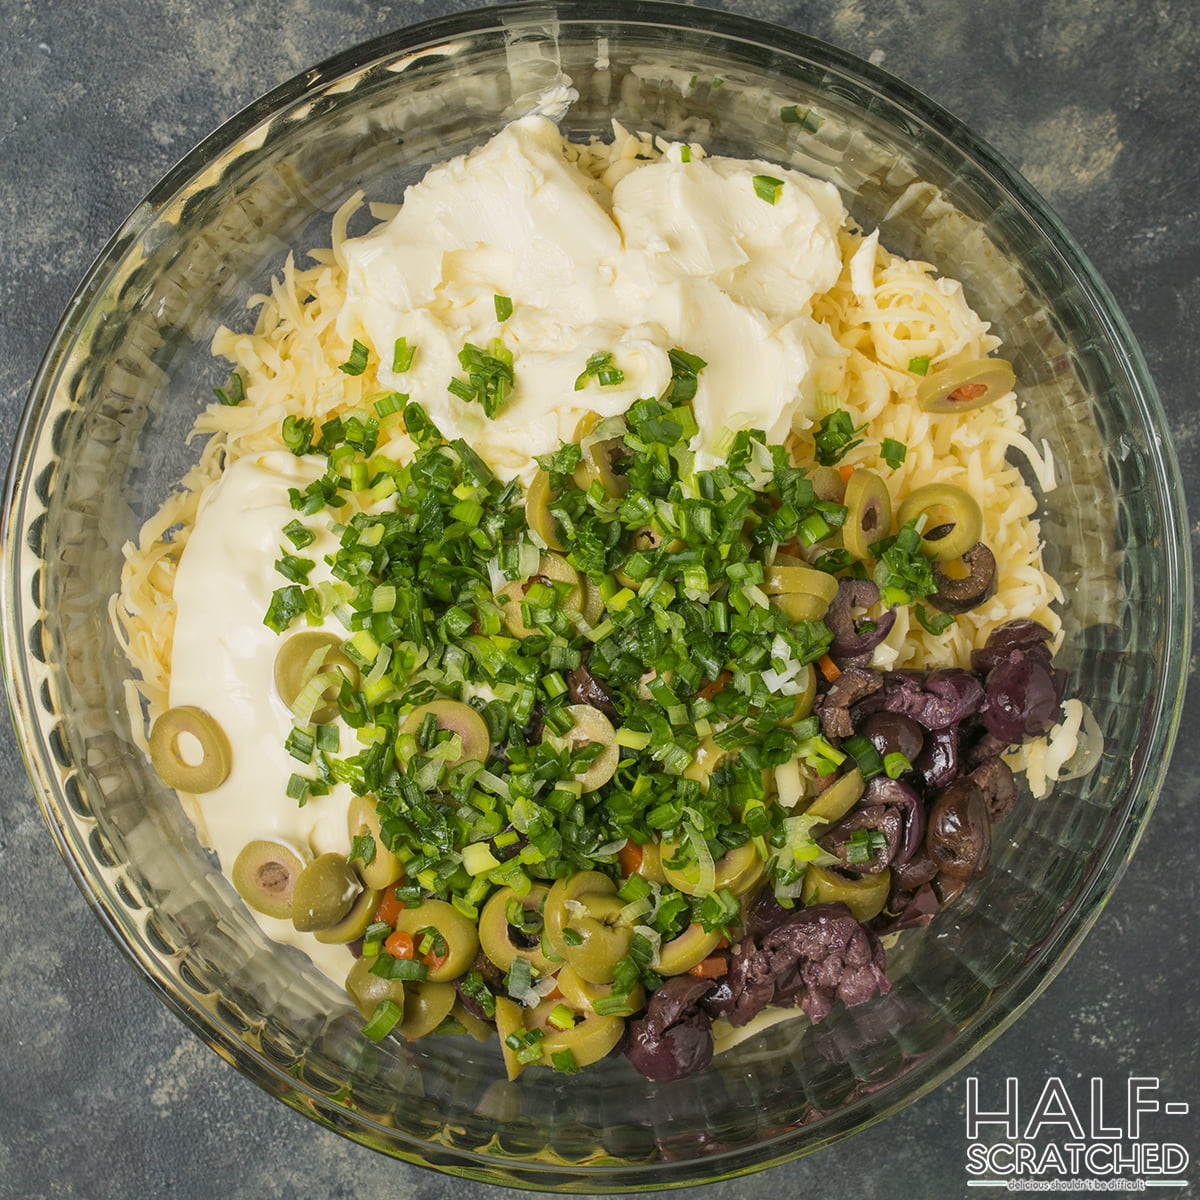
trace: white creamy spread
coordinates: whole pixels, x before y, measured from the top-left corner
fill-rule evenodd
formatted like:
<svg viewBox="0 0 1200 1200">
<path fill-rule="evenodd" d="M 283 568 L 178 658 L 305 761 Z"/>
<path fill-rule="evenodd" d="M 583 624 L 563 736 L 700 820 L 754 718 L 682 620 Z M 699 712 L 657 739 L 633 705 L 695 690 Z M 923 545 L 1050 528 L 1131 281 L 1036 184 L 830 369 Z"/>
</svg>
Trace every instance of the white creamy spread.
<svg viewBox="0 0 1200 1200">
<path fill-rule="evenodd" d="M 199 515 L 179 564 L 175 588 L 177 612 L 173 647 L 170 704 L 194 704 L 209 712 L 229 737 L 233 767 L 224 784 L 196 798 L 203 826 L 201 833 L 228 875 L 240 850 L 252 839 L 276 840 L 306 851 L 304 856 L 347 850 L 349 789 L 340 786 L 328 795 L 310 797 L 303 807 L 286 795 L 287 779 L 300 766 L 283 747 L 294 720 L 274 688 L 274 664 L 282 639 L 262 622 L 274 592 L 283 582 L 273 566 L 286 542 L 281 531 L 296 515 L 289 505 L 287 488 L 304 486 L 321 470 L 314 460 L 302 460 L 285 451 L 247 456 L 233 463 L 203 497 Z M 342 983 L 351 961 L 347 948 L 320 944 L 312 935 L 297 932 L 291 922 L 254 913 L 264 930 L 275 940 L 299 946 L 331 977 Z M 336 540 L 327 531 L 303 552 L 317 561 L 336 548 Z M 318 530 L 320 518 L 309 518 L 308 525 Z M 343 746 L 351 734 L 343 729 Z"/>
<path fill-rule="evenodd" d="M 338 333 L 369 345 L 384 383 L 420 402 L 447 437 L 461 436 L 503 477 L 532 474 L 534 457 L 570 440 L 583 413 L 618 414 L 639 398 L 662 395 L 671 380 L 669 351 L 676 346 L 705 360 L 694 405 L 699 452 L 714 447 L 728 428 L 760 427 L 773 443 L 814 417 L 815 374 L 822 362 L 844 353 L 810 314 L 812 297 L 833 287 L 841 269 L 837 235 L 846 215 L 834 187 L 769 163 L 718 158 L 686 160 L 679 147 L 624 174 L 611 193 L 564 158 L 560 133 L 549 120 L 535 115 L 516 122 L 472 154 L 437 166 L 407 192 L 399 213 L 370 233 L 343 244 L 349 282 Z M 274 690 L 273 667 L 281 640 L 262 620 L 282 579 L 273 566 L 285 544 L 281 530 L 295 517 L 286 490 L 309 483 L 322 466 L 281 451 L 240 458 L 205 494 L 178 570 L 170 704 L 195 704 L 212 714 L 230 737 L 233 769 L 225 784 L 197 799 L 207 841 L 228 872 L 246 841 L 273 838 L 313 854 L 348 850 L 346 787 L 300 806 L 284 792 L 296 764 L 284 748 L 293 718 Z M 496 419 L 447 391 L 466 342 L 485 348 L 496 336 L 512 352 L 515 384 Z M 255 914 L 270 937 L 302 947 L 322 970 L 341 982 L 351 961 L 345 946 L 326 946 L 282 921 Z M 624 382 L 575 390 L 575 380 L 595 353 L 609 353 Z M 309 582 L 317 582 L 335 538 L 327 531 L 302 553 L 319 563 Z M 391 373 L 393 347 L 401 336 L 417 351 L 408 372 Z M 755 194 L 759 175 L 782 181 L 775 204 Z M 499 321 L 494 297 L 511 297 L 512 314 Z M 343 728 L 343 753 L 354 734 Z"/>
<path fill-rule="evenodd" d="M 763 161 L 685 157 L 676 145 L 659 161 L 636 166 L 609 191 L 563 157 L 561 135 L 551 121 L 535 115 L 515 122 L 473 153 L 434 168 L 407 192 L 398 215 L 343 247 L 348 273 L 347 300 L 338 325 L 344 340 L 361 339 L 383 364 L 379 379 L 422 404 L 447 437 L 464 437 L 504 478 L 531 473 L 532 458 L 571 438 L 580 417 L 588 410 L 615 416 L 639 398 L 661 395 L 670 379 L 669 350 L 678 347 L 706 361 L 695 403 L 699 450 L 714 446 L 727 428 L 754 427 L 781 441 L 795 419 L 811 418 L 819 365 L 844 353 L 810 314 L 812 298 L 832 287 L 842 269 L 837 234 L 847 215 L 833 186 Z M 451 378 L 465 375 L 457 357 L 467 342 L 484 348 L 498 336 L 514 356 L 514 387 L 496 420 L 446 390 Z M 575 380 L 594 353 L 611 353 L 624 382 L 575 390 Z M 410 370 L 396 375 L 388 369 L 398 337 L 417 350 Z M 755 193 L 756 175 L 781 181 L 774 204 Z M 511 298 L 512 316 L 498 321 L 493 298 Z"/>
</svg>

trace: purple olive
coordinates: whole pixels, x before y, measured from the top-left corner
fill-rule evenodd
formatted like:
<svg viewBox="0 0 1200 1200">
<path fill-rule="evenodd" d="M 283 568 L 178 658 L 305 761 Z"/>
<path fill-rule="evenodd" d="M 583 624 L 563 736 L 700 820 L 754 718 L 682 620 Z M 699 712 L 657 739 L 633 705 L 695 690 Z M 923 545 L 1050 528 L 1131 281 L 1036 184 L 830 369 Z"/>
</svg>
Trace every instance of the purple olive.
<svg viewBox="0 0 1200 1200">
<path fill-rule="evenodd" d="M 871 804 L 854 810 L 817 839 L 820 846 L 840 859 L 845 869 L 862 875 L 879 874 L 894 860 L 900 848 L 904 824 L 900 811 L 892 805 Z M 871 834 L 879 834 L 880 838 L 871 838 Z"/>
<path fill-rule="evenodd" d="M 892 869 L 892 882 L 894 889 L 899 891 L 912 892 L 931 881 L 938 873 L 939 868 L 930 855 L 926 847 L 922 844 L 909 860 L 903 863 L 896 863 Z"/>
<path fill-rule="evenodd" d="M 915 720 L 901 713 L 895 713 L 884 710 L 869 715 L 859 726 L 857 732 L 871 741 L 882 758 L 886 759 L 889 754 L 898 753 L 904 756 L 911 764 L 915 764 L 922 752 L 925 742 L 924 730 Z"/>
<path fill-rule="evenodd" d="M 989 633 L 984 649 L 972 650 L 972 665 L 975 671 L 985 675 L 1014 650 L 1020 650 L 1049 661 L 1050 653 L 1046 644 L 1052 636 L 1049 630 L 1034 620 L 1027 618 L 1018 618 L 998 626 Z"/>
<path fill-rule="evenodd" d="M 972 771 L 969 776 L 980 788 L 983 793 L 990 821 L 994 823 L 1003 818 L 1015 804 L 1017 797 L 1017 787 L 1012 771 L 1002 759 L 996 757 L 986 761 Z"/>
<path fill-rule="evenodd" d="M 862 626 L 869 623 L 856 621 L 853 608 L 867 608 L 879 601 L 880 595 L 878 586 L 871 581 L 842 578 L 838 584 L 838 590 L 826 612 L 824 621 L 834 635 L 829 653 L 835 658 L 851 658 L 869 653 L 888 635 L 895 621 L 895 613 L 890 608 L 869 622 L 871 628 L 864 630 Z"/>
<path fill-rule="evenodd" d="M 986 681 L 986 703 L 982 712 L 983 724 L 990 733 L 1011 743 L 1015 743 L 1044 734 L 1054 725 L 1060 715 L 1060 703 L 1054 672 L 1041 657 L 1014 649 L 1008 657 L 999 663 L 988 673 Z"/>
<path fill-rule="evenodd" d="M 987 870 L 991 846 L 991 825 L 983 792 L 972 779 L 964 776 L 938 794 L 929 813 L 926 846 L 931 857 L 944 875 L 964 881 L 981 878 Z"/>
<path fill-rule="evenodd" d="M 655 1081 L 668 1081 L 682 1078 L 707 1066 L 714 1052 L 710 1017 L 698 1007 L 699 1000 L 712 989 L 712 982 L 681 974 L 667 980 L 651 995 L 645 1016 L 629 1023 L 625 1053 L 632 1065 L 646 1077 Z"/>
<path fill-rule="evenodd" d="M 926 833 L 926 812 L 920 797 L 914 789 L 902 780 L 889 778 L 881 775 L 871 779 L 865 791 L 863 802 L 869 805 L 885 805 L 897 811 L 901 816 L 904 833 L 898 849 L 888 864 L 893 866 L 907 862 L 923 845 Z"/>
<path fill-rule="evenodd" d="M 957 778 L 959 771 L 958 726 L 951 726 L 943 729 L 931 731 L 926 739 L 923 754 L 913 762 L 928 788 L 935 789 L 947 786 Z"/>
</svg>

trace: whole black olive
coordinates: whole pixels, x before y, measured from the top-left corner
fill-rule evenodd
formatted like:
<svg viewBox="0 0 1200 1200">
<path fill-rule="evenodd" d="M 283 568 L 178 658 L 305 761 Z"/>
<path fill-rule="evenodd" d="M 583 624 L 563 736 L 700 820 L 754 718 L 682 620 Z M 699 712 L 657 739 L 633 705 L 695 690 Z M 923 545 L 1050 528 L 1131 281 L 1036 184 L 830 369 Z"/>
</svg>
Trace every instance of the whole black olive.
<svg viewBox="0 0 1200 1200">
<path fill-rule="evenodd" d="M 927 787 L 933 789 L 944 787 L 951 783 L 959 774 L 959 749 L 958 726 L 954 725 L 943 729 L 931 731 L 926 739 L 923 754 L 914 761 L 914 765 L 923 778 Z"/>
<path fill-rule="evenodd" d="M 858 732 L 872 743 L 883 759 L 893 752 L 904 756 L 911 764 L 915 764 L 924 747 L 925 737 L 922 727 L 909 716 L 884 710 L 870 714 L 860 725 Z"/>
<path fill-rule="evenodd" d="M 975 782 L 964 776 L 938 794 L 929 815 L 926 839 L 928 852 L 943 874 L 964 881 L 980 878 L 987 870 L 991 846 L 991 826 L 983 792 Z"/>
<path fill-rule="evenodd" d="M 1055 724 L 1060 714 L 1060 701 L 1053 671 L 1041 657 L 1015 649 L 988 673 L 986 681 L 986 702 L 982 714 L 983 724 L 988 731 L 1014 744 L 1044 734 Z"/>
</svg>

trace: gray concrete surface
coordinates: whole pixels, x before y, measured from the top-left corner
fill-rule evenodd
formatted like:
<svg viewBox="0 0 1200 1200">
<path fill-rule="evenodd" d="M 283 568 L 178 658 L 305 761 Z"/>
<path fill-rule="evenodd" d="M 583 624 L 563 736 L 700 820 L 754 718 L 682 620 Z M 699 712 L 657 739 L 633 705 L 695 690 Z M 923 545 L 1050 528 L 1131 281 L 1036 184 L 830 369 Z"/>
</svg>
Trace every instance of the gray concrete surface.
<svg viewBox="0 0 1200 1200">
<path fill-rule="evenodd" d="M 38 817 L 12 732 L 0 723 L 0 1197 L 355 1197 L 476 1197 L 500 1191 L 389 1162 L 315 1126 L 250 1085 L 184 1028 L 143 985 L 84 906 Z M 724 7 L 802 29 L 883 65 L 963 118 L 1032 179 L 1100 268 L 1139 337 L 1162 393 L 1195 512 L 1200 512 L 1197 316 L 1200 311 L 1200 38 L 1195 0 L 730 0 Z M 29 382 L 61 312 L 91 258 L 151 184 L 210 129 L 250 100 L 311 63 L 398 25 L 470 6 L 437 0 L 0 0 L 0 453 L 6 461 Z M 1200 772 L 1200 702 L 1193 696 L 1164 793 L 1141 849 L 1092 934 L 1044 997 L 962 1075 L 891 1120 L 829 1151 L 772 1172 L 700 1189 L 709 1200 L 788 1195 L 918 1198 L 981 1195 L 965 1186 L 965 1076 L 978 1075 L 986 1096 L 998 1096 L 1010 1075 L 1034 1092 L 1053 1074 L 1075 1086 L 1095 1075 L 1121 1090 L 1130 1074 L 1160 1078 L 1164 1098 L 1192 1105 L 1169 1133 L 1194 1156 L 1200 1152 L 1194 1107 L 1200 1102 L 1200 1010 L 1195 963 Z"/>
</svg>

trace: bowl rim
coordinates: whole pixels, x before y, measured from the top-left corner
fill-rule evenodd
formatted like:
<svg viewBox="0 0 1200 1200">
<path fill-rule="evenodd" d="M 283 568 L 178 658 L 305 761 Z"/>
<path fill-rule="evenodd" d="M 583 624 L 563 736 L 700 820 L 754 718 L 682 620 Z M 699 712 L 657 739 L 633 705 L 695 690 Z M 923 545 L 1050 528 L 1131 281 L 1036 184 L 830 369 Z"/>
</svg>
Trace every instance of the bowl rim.
<svg viewBox="0 0 1200 1200">
<path fill-rule="evenodd" d="M 20 750 L 46 823 L 78 887 L 114 941 L 164 1003 L 215 1050 L 265 1090 L 348 1138 L 368 1144 L 375 1129 L 393 1141 L 386 1152 L 422 1166 L 432 1150 L 442 1170 L 483 1180 L 533 1188 L 554 1187 L 567 1178 L 612 1190 L 638 1190 L 720 1179 L 778 1164 L 836 1142 L 890 1115 L 939 1086 L 994 1042 L 1037 998 L 1064 967 L 1098 917 L 1141 839 L 1166 773 L 1181 714 L 1191 634 L 1192 580 L 1184 488 L 1160 401 L 1139 347 L 1107 286 L 1049 206 L 1010 163 L 941 105 L 885 70 L 819 38 L 754 17 L 660 0 L 607 0 L 601 7 L 584 0 L 519 0 L 419 21 L 349 47 L 280 83 L 220 124 L 159 179 L 104 246 L 72 295 L 31 385 L 8 467 L 0 542 L 4 546 L 0 593 L 7 696 Z M 1061 922 L 1004 986 L 1004 996 L 971 1021 L 975 1031 L 970 1044 L 938 1047 L 904 1073 L 904 1092 L 876 1109 L 880 1093 L 859 1097 L 836 1111 L 828 1133 L 796 1146 L 798 1127 L 764 1140 L 690 1160 L 577 1166 L 527 1161 L 435 1146 L 350 1113 L 359 1131 L 323 1114 L 329 1100 L 252 1049 L 209 1013 L 187 1004 L 126 936 L 116 903 L 93 878 L 88 861 L 76 856 L 55 812 L 56 776 L 32 716 L 38 704 L 28 679 L 14 671 L 24 656 L 22 548 L 30 467 L 56 380 L 80 333 L 77 317 L 88 310 L 132 245 L 207 166 L 280 112 L 320 95 L 340 79 L 440 42 L 540 20 L 575 26 L 659 27 L 679 32 L 708 34 L 806 60 L 872 91 L 978 164 L 1043 236 L 1087 303 L 1129 387 L 1146 439 L 1145 448 L 1163 518 L 1162 553 L 1167 582 L 1178 590 L 1182 602 L 1168 609 L 1161 637 L 1174 652 L 1165 656 L 1149 718 L 1151 745 L 1125 787 L 1133 801 L 1123 827 L 1113 832 Z"/>
</svg>

